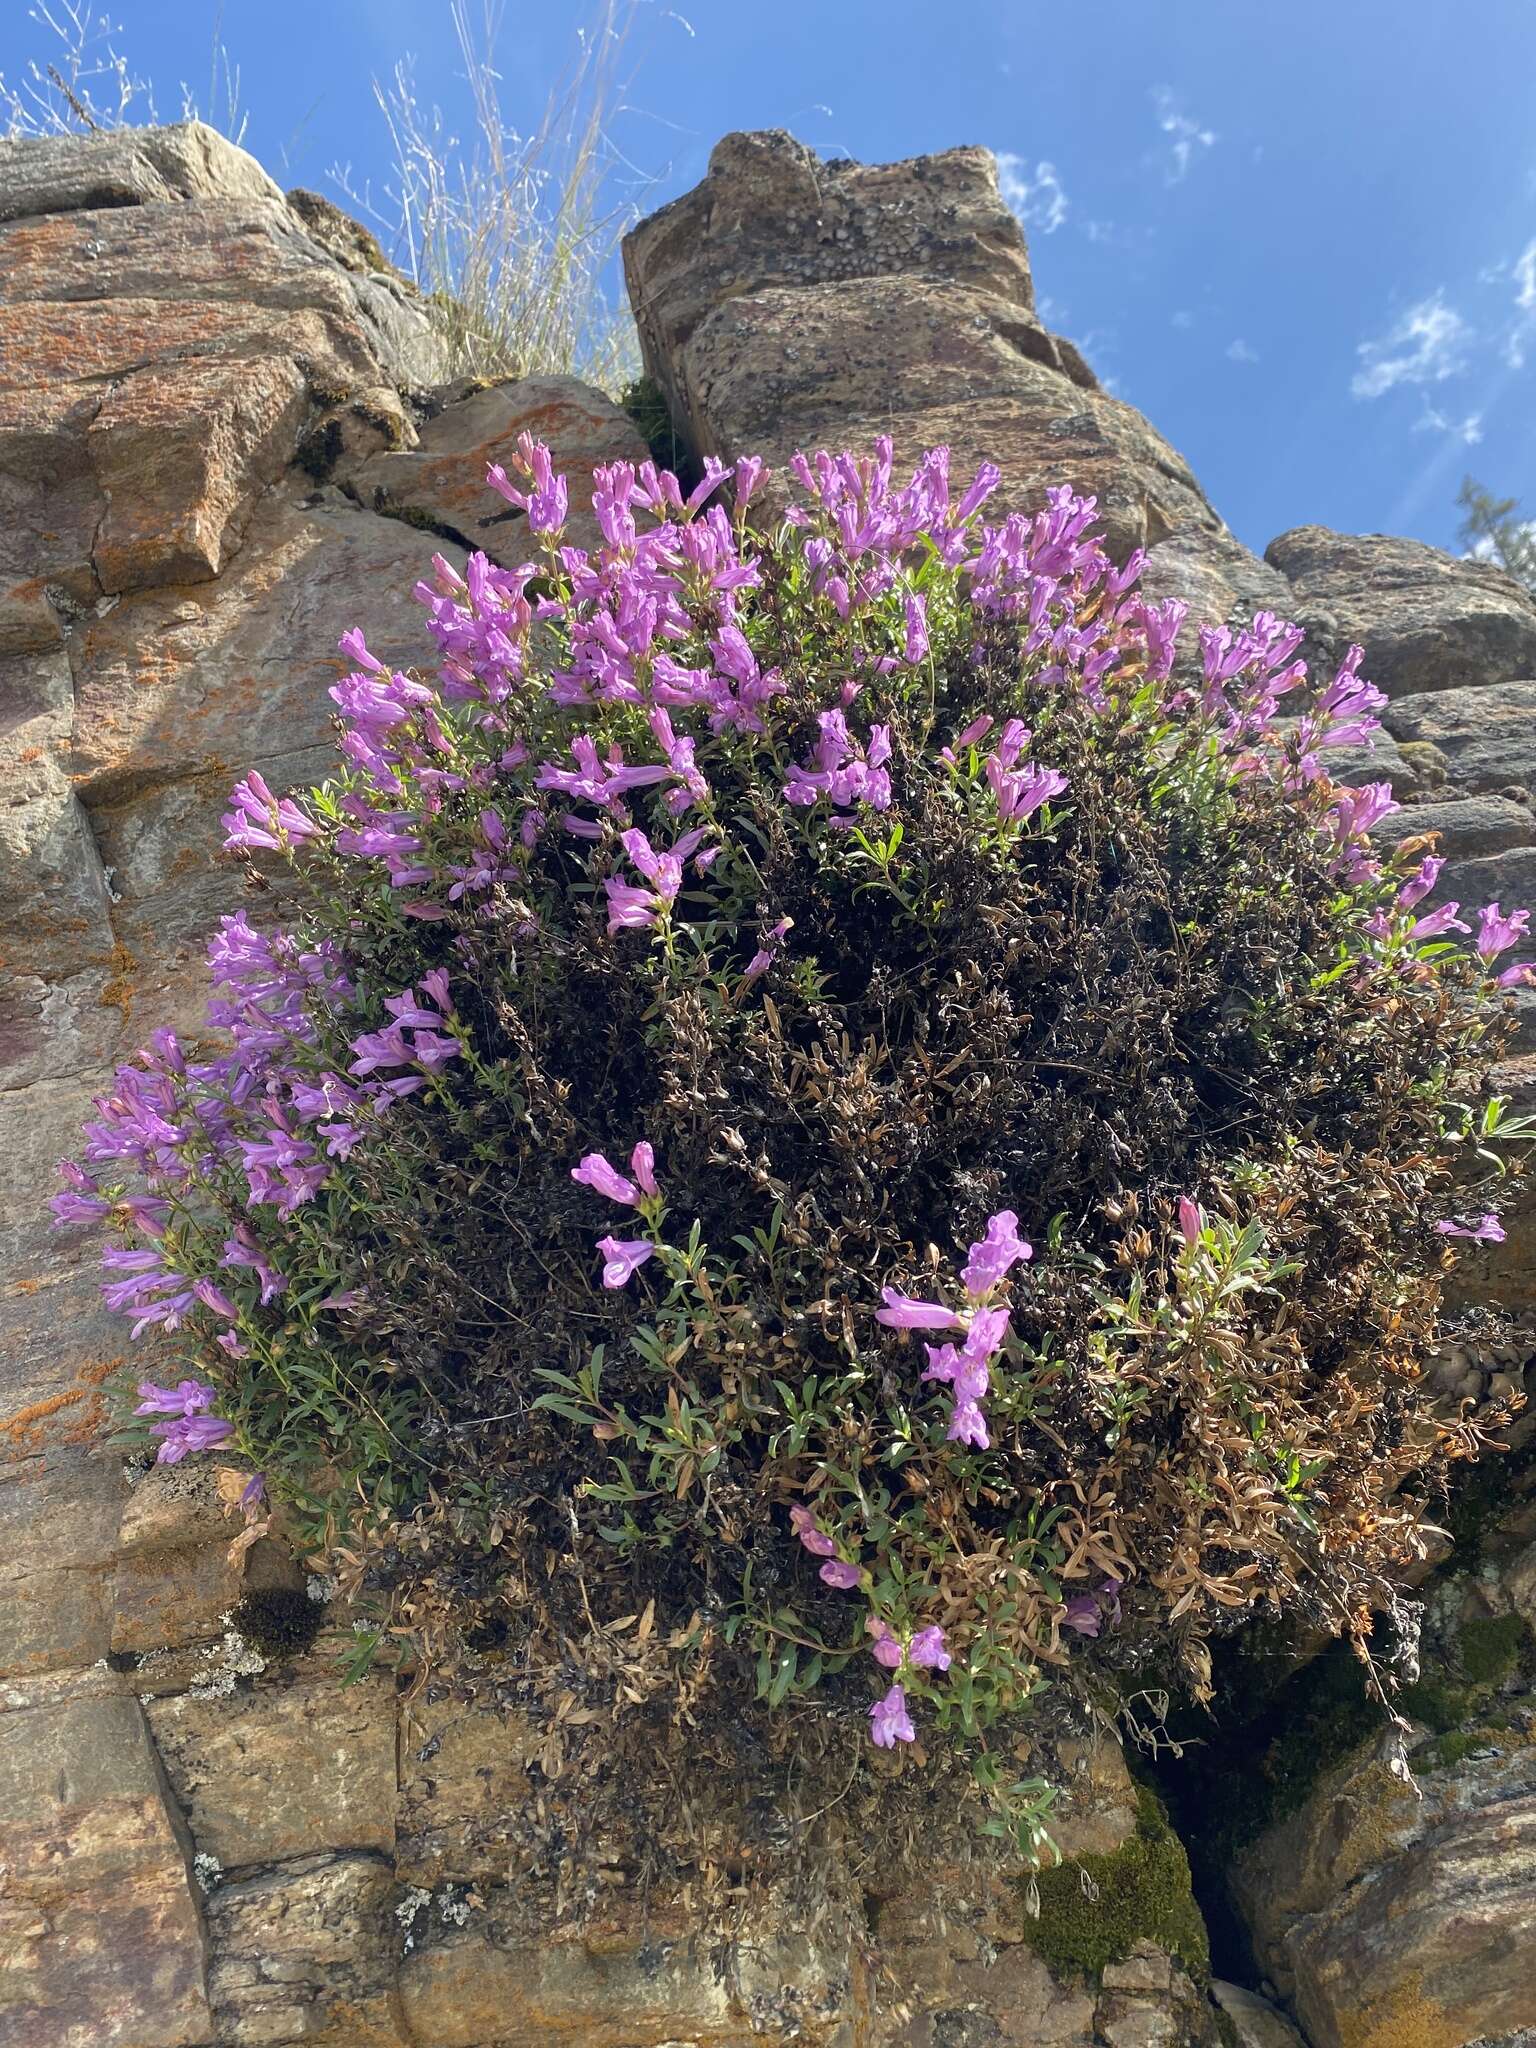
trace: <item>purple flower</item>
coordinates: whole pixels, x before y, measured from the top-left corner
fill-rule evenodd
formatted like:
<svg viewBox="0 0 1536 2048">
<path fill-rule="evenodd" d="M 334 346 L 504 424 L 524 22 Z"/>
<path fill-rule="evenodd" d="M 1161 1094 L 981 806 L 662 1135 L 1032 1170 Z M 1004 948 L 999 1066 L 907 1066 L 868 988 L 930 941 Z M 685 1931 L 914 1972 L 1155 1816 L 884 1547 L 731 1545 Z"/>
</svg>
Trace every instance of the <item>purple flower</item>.
<svg viewBox="0 0 1536 2048">
<path fill-rule="evenodd" d="M 926 658 L 930 650 L 930 645 L 924 601 L 920 596 L 909 592 L 904 597 L 905 629 L 905 657 L 908 664 L 915 666 Z"/>
<path fill-rule="evenodd" d="M 934 1624 L 919 1630 L 913 1636 L 907 1650 L 908 1659 L 914 1667 L 948 1670 L 953 1660 L 947 1648 L 943 1629 Z"/>
<path fill-rule="evenodd" d="M 817 1557 L 830 1558 L 836 1556 L 836 1544 L 820 1527 L 813 1516 L 803 1505 L 795 1504 L 789 1510 L 792 1529 L 806 1550 Z"/>
<path fill-rule="evenodd" d="M 782 917 L 764 933 L 765 944 L 756 951 L 749 962 L 743 978 L 744 982 L 751 982 L 767 971 L 776 957 L 782 940 L 792 926 L 793 920 L 788 917 Z"/>
<path fill-rule="evenodd" d="M 891 753 L 888 725 L 873 725 L 866 749 L 861 751 L 849 732 L 842 710 L 820 712 L 818 720 L 821 736 L 816 749 L 814 769 L 792 763 L 782 796 L 790 805 L 809 809 L 823 797 L 846 809 L 862 803 L 879 812 L 890 808 L 892 789 L 886 765 Z M 833 822 L 850 823 L 846 818 Z"/>
<path fill-rule="evenodd" d="M 621 835 L 621 843 L 633 864 L 652 886 L 644 888 L 607 877 L 604 884 L 608 902 L 610 936 L 623 928 L 635 929 L 653 926 L 675 901 L 682 883 L 682 863 L 699 843 L 691 833 L 670 852 L 657 853 L 644 833 L 632 828 Z"/>
<path fill-rule="evenodd" d="M 884 1696 L 870 1706 L 871 1735 L 874 1745 L 885 1748 L 893 1748 L 897 1742 L 912 1742 L 916 1740 L 916 1732 L 908 1711 L 905 1693 L 900 1684 L 893 1684 Z"/>
<path fill-rule="evenodd" d="M 974 1400 L 956 1400 L 946 1434 L 947 1440 L 966 1443 L 981 1449 L 987 1448 L 990 1442 L 984 1414 Z"/>
<path fill-rule="evenodd" d="M 194 1379 L 184 1379 L 173 1389 L 167 1389 L 147 1380 L 138 1384 L 137 1390 L 141 1398 L 134 1412 L 141 1415 L 154 1414 L 189 1417 L 197 1415 L 210 1408 L 217 1397 L 215 1388 Z"/>
<path fill-rule="evenodd" d="M 899 1669 L 903 1661 L 903 1650 L 900 1642 L 882 1619 L 870 1615 L 865 1622 L 866 1632 L 872 1637 L 871 1652 L 877 1662 L 890 1671 Z"/>
<path fill-rule="evenodd" d="M 1187 1246 L 1192 1249 L 1198 1244 L 1203 1228 L 1203 1217 L 1199 1206 L 1190 1196 L 1180 1196 L 1178 1207 L 1178 1215 L 1180 1232 Z"/>
<path fill-rule="evenodd" d="M 1505 915 L 1495 901 L 1479 910 L 1479 927 L 1474 947 L 1485 964 L 1490 964 L 1499 954 L 1528 936 L 1529 912 L 1522 909 Z"/>
<path fill-rule="evenodd" d="M 1397 901 L 1399 908 L 1406 910 L 1414 906 L 1432 891 L 1445 864 L 1444 857 L 1431 855 L 1424 858 L 1414 873 L 1403 885 L 1398 894 Z"/>
<path fill-rule="evenodd" d="M 1437 1222 L 1434 1229 L 1447 1238 L 1465 1239 L 1481 1243 L 1499 1243 L 1505 1240 L 1505 1233 L 1495 1212 L 1486 1212 L 1475 1226 L 1464 1226 L 1448 1219 Z"/>
<path fill-rule="evenodd" d="M 1096 1638 L 1100 1632 L 1102 1616 L 1098 1599 L 1091 1592 L 1075 1595 L 1066 1602 L 1060 1621 L 1061 1628 L 1071 1630 L 1085 1637 Z"/>
<path fill-rule="evenodd" d="M 859 1584 L 862 1576 L 860 1568 L 844 1561 L 834 1559 L 821 1564 L 819 1575 L 824 1582 L 835 1589 L 849 1590 Z"/>
<path fill-rule="evenodd" d="M 215 1448 L 228 1441 L 233 1434 L 233 1425 L 228 1421 L 208 1414 L 184 1415 L 173 1420 L 154 1424 L 149 1434 L 161 1440 L 156 1463 L 172 1464 L 179 1462 L 190 1452 L 199 1452 Z"/>
<path fill-rule="evenodd" d="M 967 1294 L 973 1300 L 983 1299 L 1006 1277 L 1016 1263 L 1032 1258 L 1032 1247 L 1017 1234 L 1017 1214 L 1010 1209 L 995 1213 L 989 1220 L 984 1240 L 971 1243 L 969 1260 L 962 1275 Z"/>
<path fill-rule="evenodd" d="M 1467 932 L 1471 928 L 1457 917 L 1460 906 L 1459 902 L 1453 900 L 1440 905 L 1432 912 L 1416 920 L 1409 932 L 1409 939 L 1417 940 L 1441 936 L 1452 930 Z"/>
<path fill-rule="evenodd" d="M 276 798 L 260 774 L 254 770 L 231 791 L 232 809 L 222 817 L 226 848 L 284 850 L 291 842 L 320 837 L 321 828 L 289 798 Z"/>
<path fill-rule="evenodd" d="M 652 1242 L 645 1240 L 622 1240 L 610 1236 L 599 1239 L 597 1248 L 604 1258 L 602 1285 L 609 1290 L 623 1287 L 640 1267 L 652 1256 L 656 1248 Z"/>
<path fill-rule="evenodd" d="M 884 1287 L 882 1291 L 883 1306 L 874 1313 L 876 1321 L 888 1327 L 905 1330 L 959 1328 L 962 1319 L 953 1311 L 939 1304 L 912 1298 L 891 1287 Z"/>
<path fill-rule="evenodd" d="M 243 1510 L 254 1510 L 265 1498 L 265 1478 L 263 1472 L 257 1472 L 251 1476 L 241 1493 L 239 1503 Z"/>
<path fill-rule="evenodd" d="M 659 1198 L 660 1190 L 654 1174 L 654 1150 L 649 1142 L 642 1140 L 634 1146 L 631 1156 L 631 1168 L 642 1194 L 652 1198 Z"/>
<path fill-rule="evenodd" d="M 620 1174 L 602 1154 L 593 1152 L 584 1156 L 578 1166 L 571 1170 L 571 1178 L 613 1201 L 632 1206 L 638 1205 L 639 1191 L 634 1183 Z"/>
</svg>

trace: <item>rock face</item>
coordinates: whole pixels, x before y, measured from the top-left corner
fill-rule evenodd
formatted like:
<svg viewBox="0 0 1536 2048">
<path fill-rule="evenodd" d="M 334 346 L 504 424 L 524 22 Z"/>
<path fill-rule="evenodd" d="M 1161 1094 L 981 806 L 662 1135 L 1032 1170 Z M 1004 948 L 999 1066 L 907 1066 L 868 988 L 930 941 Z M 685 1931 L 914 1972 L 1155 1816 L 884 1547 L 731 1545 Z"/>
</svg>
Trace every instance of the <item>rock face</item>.
<svg viewBox="0 0 1536 2048">
<path fill-rule="evenodd" d="M 1392 698 L 1494 685 L 1536 672 L 1536 601 L 1503 570 L 1483 561 L 1452 559 L 1419 542 L 1379 535 L 1347 536 L 1317 525 L 1293 529 L 1271 542 L 1264 558 L 1294 586 L 1293 615 L 1308 627 L 1315 657 L 1339 656 L 1352 640 L 1365 648 L 1364 671 Z"/>
<path fill-rule="evenodd" d="M 1423 1678 L 1405 1695 L 1406 1734 L 1383 1729 L 1322 1773 L 1297 1809 L 1241 1852 L 1232 1874 L 1261 1965 L 1292 2002 L 1314 2048 L 1464 2048 L 1464 2044 L 1523 2040 L 1536 2012 L 1536 1989 L 1528 1933 L 1536 1906 L 1532 1851 L 1536 1838 L 1536 1600 L 1536 1512 L 1527 1469 L 1507 1510 L 1435 1584 L 1428 1597 L 1422 1647 Z"/>
<path fill-rule="evenodd" d="M 715 148 L 704 183 L 640 224 L 625 242 L 625 268 L 648 371 L 668 397 L 675 425 L 698 454 L 760 453 L 780 467 L 796 448 L 863 446 L 889 432 L 899 466 L 935 444 L 952 448 L 954 476 L 966 482 L 982 458 L 1002 465 L 1007 503 L 1032 508 L 1063 481 L 1097 494 L 1114 545 L 1121 550 L 1177 539 L 1171 577 L 1195 578 L 1230 597 L 1282 587 L 1227 534 L 1183 461 L 1131 407 L 1101 392 L 1075 349 L 1046 332 L 1037 316 L 1023 232 L 1000 198 L 991 154 L 970 148 L 884 167 L 822 162 L 785 133 L 728 136 Z"/>
<path fill-rule="evenodd" d="M 929 1811 L 906 1858 L 880 1855 L 845 1809 L 813 1812 L 766 1757 L 704 1772 L 659 1729 L 652 1750 L 695 1800 L 695 1861 L 642 1883 L 649 1851 L 635 1784 L 498 1696 L 492 1667 L 473 1698 L 402 1697 L 390 1677 L 337 1685 L 348 1628 L 275 1541 L 232 1548 L 240 1474 L 127 1466 L 104 1446 L 104 1385 L 124 1362 L 123 1327 L 100 1310 L 93 1248 L 42 1223 L 53 1167 L 114 1068 L 156 1023 L 200 1032 L 203 939 L 216 916 L 251 900 L 216 846 L 227 785 L 252 766 L 283 787 L 327 763 L 338 635 L 360 621 L 382 657 L 404 664 L 423 648 L 410 591 L 435 550 L 523 559 L 527 532 L 482 480 L 527 431 L 550 442 L 579 504 L 593 465 L 645 455 L 627 415 L 570 379 L 445 386 L 429 315 L 362 230 L 313 193 L 284 196 L 252 159 L 196 125 L 0 146 L 0 2039 L 19 2048 L 681 2048 L 982 2048 L 1216 2048 L 1217 2030 L 1184 1853 L 1103 1735 L 1061 1730 L 1038 1763 L 1066 1786 L 1057 1835 L 1070 1861 L 1030 1919 L 1009 1862 Z M 994 458 L 1023 508 L 1060 482 L 1097 492 L 1117 548 L 1148 547 L 1147 585 L 1210 618 L 1296 611 L 1321 652 L 1357 636 L 1395 700 L 1374 762 L 1408 807 L 1389 831 L 1436 831 L 1489 893 L 1536 895 L 1536 611 L 1495 573 L 1404 543 L 1299 530 L 1257 560 L 1226 531 L 1181 458 L 1037 319 L 1026 246 L 981 149 L 877 167 L 825 163 L 778 134 L 727 137 L 701 186 L 636 229 L 625 258 L 648 366 L 694 452 L 788 454 L 892 433 L 899 459 L 947 441 L 957 477 Z M 1421 1804 L 1371 1754 L 1349 1759 L 1238 1871 L 1263 1964 L 1319 2048 L 1464 2048 L 1536 2025 L 1523 1849 L 1532 1828 L 1521 1653 L 1474 1692 L 1484 1734 L 1434 1751 Z M 1463 1676 L 1469 1630 L 1536 1623 L 1535 1526 L 1442 1597 L 1431 1650 Z M 1276 2008 L 1226 1985 L 1221 2038 L 1275 2048 L 1299 2038 Z M 804 1813 L 811 1856 L 749 1885 L 763 1831 Z M 1525 1241 L 1469 1273 L 1473 1288 L 1523 1301 Z M 1447 1356 L 1448 1392 L 1497 1399 L 1501 1362 Z M 590 1911 L 556 1910 L 570 1842 L 590 1851 Z"/>
</svg>

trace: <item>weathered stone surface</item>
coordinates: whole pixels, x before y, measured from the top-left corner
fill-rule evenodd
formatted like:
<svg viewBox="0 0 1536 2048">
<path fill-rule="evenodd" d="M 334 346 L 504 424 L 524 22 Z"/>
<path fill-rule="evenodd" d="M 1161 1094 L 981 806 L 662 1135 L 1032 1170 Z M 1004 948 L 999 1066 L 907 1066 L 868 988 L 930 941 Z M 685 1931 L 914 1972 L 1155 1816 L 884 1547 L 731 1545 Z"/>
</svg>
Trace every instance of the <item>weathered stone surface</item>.
<svg viewBox="0 0 1536 2048">
<path fill-rule="evenodd" d="M 515 1843 L 523 1836 L 530 1789 L 527 1766 L 538 1757 L 544 1743 L 521 1716 L 483 1707 L 449 1703 L 413 1705 L 403 1712 L 400 1733 L 400 1799 L 396 1870 L 404 1883 L 432 1888 L 446 1879 L 472 1881 L 505 1875 Z"/>
<path fill-rule="evenodd" d="M 681 398 L 692 436 L 701 453 L 759 452 L 781 468 L 795 448 L 866 446 L 882 431 L 894 438 L 897 465 L 910 468 L 928 446 L 950 445 L 953 475 L 964 483 L 982 458 L 1000 463 L 1005 483 L 992 508 L 1035 509 L 1050 487 L 1064 483 L 1098 496 L 1113 549 L 1121 553 L 1191 524 L 1218 525 L 1187 466 L 1132 408 L 1108 396 L 1079 389 L 1033 355 L 1029 320 L 1002 301 L 912 276 L 868 279 L 853 299 L 840 287 L 774 288 L 731 299 L 702 322 L 681 355 Z"/>
<path fill-rule="evenodd" d="M 648 372 L 669 396 L 675 419 L 684 413 L 674 381 L 683 350 L 709 312 L 731 299 L 774 286 L 800 287 L 912 273 L 991 293 L 1029 314 L 1034 304 L 1028 257 L 1020 225 L 999 196 L 995 162 L 989 151 L 968 147 L 891 165 L 826 164 L 784 131 L 730 134 L 715 145 L 704 182 L 641 222 L 624 241 L 625 272 Z"/>
<path fill-rule="evenodd" d="M 1255 1993 L 1233 1984 L 1216 1979 L 1211 1986 L 1212 1999 L 1230 2022 L 1235 2035 L 1236 2048 L 1307 2048 L 1296 2028 L 1278 2009 Z"/>
<path fill-rule="evenodd" d="M 221 2048 L 403 2048 L 418 2038 L 406 2032 L 393 1974 L 401 1934 L 392 1912 L 396 1891 L 387 1862 L 372 1855 L 313 1856 L 232 1881 L 215 1881 L 205 1906 L 214 1952 L 207 1981 Z"/>
<path fill-rule="evenodd" d="M 1293 593 L 1284 577 L 1254 555 L 1225 530 L 1212 527 L 1202 503 L 1200 517 L 1155 541 L 1149 550 L 1139 587 L 1151 600 L 1180 599 L 1190 607 L 1184 635 L 1187 652 L 1197 655 L 1196 629 L 1200 623 L 1237 621 L 1245 624 L 1261 609 L 1286 617 Z"/>
<path fill-rule="evenodd" d="M 648 452 L 630 418 L 614 403 L 574 378 L 550 377 L 509 381 L 454 396 L 420 426 L 416 447 L 337 466 L 336 479 L 363 504 L 429 530 L 448 534 L 506 564 L 538 559 L 537 539 L 529 533 L 524 515 L 493 492 L 485 481 L 488 465 L 512 463 L 520 434 L 527 433 L 558 451 L 557 468 L 568 478 L 571 515 L 564 535 L 568 544 L 595 549 L 602 541 L 590 509 L 591 473 L 596 466 L 619 461 L 644 462 Z"/>
<path fill-rule="evenodd" d="M 496 1892 L 471 1914 L 461 1932 L 429 1923 L 401 1965 L 400 1984 L 411 2037 L 422 2048 L 478 2048 L 489 2040 L 504 2048 L 545 2048 L 560 2042 L 578 2048 L 659 2048 L 686 2040 L 696 2048 L 735 2048 L 746 2039 L 816 2048 L 850 2048 L 854 2040 L 853 1919 L 846 1901 L 811 1915 L 781 1901 L 725 1946 L 702 1938 L 690 1915 L 653 1903 L 642 1920 L 623 1903 L 597 1917 L 580 1936 L 562 1937 L 530 1920 L 513 1893 Z"/>
<path fill-rule="evenodd" d="M 294 362 L 272 357 L 233 367 L 197 364 L 153 368 L 123 380 L 108 397 L 89 429 L 97 477 L 108 500 L 108 510 L 95 539 L 92 558 L 102 588 L 113 593 L 216 576 L 258 493 L 277 478 L 293 453 L 306 408 L 305 380 Z"/>
<path fill-rule="evenodd" d="M 151 1729 L 198 1850 L 213 1855 L 226 1870 L 327 1851 L 391 1850 L 394 1842 L 396 1783 L 394 1687 L 380 1680 L 343 1688 L 329 1671 L 314 1683 L 276 1684 L 217 1698 L 167 1697 L 148 1707 Z"/>
<path fill-rule="evenodd" d="M 1516 680 L 1474 689 L 1442 690 L 1405 696 L 1385 707 L 1383 722 L 1400 746 L 1431 749 L 1442 765 L 1447 788 L 1457 793 L 1479 794 L 1518 791 L 1527 796 L 1536 793 L 1536 681 Z"/>
<path fill-rule="evenodd" d="M 250 155 L 201 122 L 191 121 L 159 128 L 71 133 L 40 139 L 0 139 L 0 221 L 53 213 L 125 207 L 199 198 L 280 199 L 280 190 Z"/>
<path fill-rule="evenodd" d="M 1353 641 L 1365 648 L 1364 673 L 1390 696 L 1500 684 L 1536 671 L 1536 603 L 1509 574 L 1486 562 L 1454 558 L 1420 542 L 1381 535 L 1345 535 L 1321 526 L 1304 526 L 1275 538 L 1264 559 L 1287 576 L 1295 590 L 1292 611 L 1309 630 L 1309 655 L 1318 660 L 1337 659 Z"/>
<path fill-rule="evenodd" d="M 1536 813 L 1526 806 L 1501 797 L 1483 796 L 1407 805 L 1388 816 L 1375 827 L 1372 836 L 1377 843 L 1392 846 L 1410 837 L 1431 833 L 1439 835 L 1438 852 L 1458 862 L 1454 874 L 1447 877 L 1460 891 L 1466 888 L 1467 869 L 1461 863 L 1471 859 L 1505 853 L 1536 841 Z"/>
<path fill-rule="evenodd" d="M 0 1715 L 0 1864 L 7 1877 L 0 1899 L 0 2035 L 10 2048 L 175 2048 L 208 2042 L 213 2032 L 204 1991 L 203 1935 L 189 1871 L 187 1843 L 164 1797 L 161 1775 L 136 1700 L 84 1699 Z"/>
</svg>

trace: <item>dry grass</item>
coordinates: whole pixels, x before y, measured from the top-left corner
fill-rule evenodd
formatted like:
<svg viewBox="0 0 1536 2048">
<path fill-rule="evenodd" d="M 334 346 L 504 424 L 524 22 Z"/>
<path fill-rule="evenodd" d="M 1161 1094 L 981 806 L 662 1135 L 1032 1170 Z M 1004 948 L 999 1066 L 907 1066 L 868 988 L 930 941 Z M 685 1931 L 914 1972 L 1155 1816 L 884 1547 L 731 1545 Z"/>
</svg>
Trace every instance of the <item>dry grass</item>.
<svg viewBox="0 0 1536 2048">
<path fill-rule="evenodd" d="M 638 0 L 599 0 L 587 24 L 576 29 L 574 58 L 552 85 L 533 127 L 521 129 L 508 117 L 496 55 L 507 39 L 504 0 L 450 0 L 448 12 L 471 113 L 461 132 L 418 93 L 413 58 L 404 55 L 372 90 L 388 136 L 391 168 L 382 191 L 354 183 L 351 164 L 335 164 L 329 174 L 350 206 L 371 224 L 392 259 L 421 289 L 441 329 L 448 377 L 574 374 L 616 394 L 636 373 L 638 345 L 619 285 L 617 250 L 649 184 L 617 151 L 611 130 L 626 87 L 621 71 Z M 0 133 L 33 137 L 154 124 L 161 119 L 154 84 L 129 63 L 120 26 L 86 0 L 34 0 L 29 10 L 44 48 L 13 81 L 0 76 Z M 215 19 L 210 47 L 208 88 L 202 102 L 183 81 L 178 115 L 205 119 L 238 143 L 246 134 L 238 68 L 232 63 Z"/>
<path fill-rule="evenodd" d="M 411 61 L 404 58 L 374 91 L 392 143 L 392 183 L 382 206 L 351 189 L 346 166 L 333 168 L 332 177 L 378 229 L 396 261 L 426 294 L 438 313 L 452 375 L 574 374 L 616 393 L 635 373 L 636 341 L 628 310 L 612 295 L 619 239 L 636 215 L 635 199 L 618 196 L 628 169 L 612 144 L 611 119 L 623 91 L 619 73 L 636 0 L 602 0 L 594 19 L 577 33 L 577 55 L 551 89 L 536 127 L 524 133 L 505 114 L 495 56 L 504 25 L 501 0 L 486 0 L 477 16 L 466 0 L 451 0 L 450 17 L 475 117 L 466 139 L 447 130 L 440 112 L 418 98 Z"/>
</svg>

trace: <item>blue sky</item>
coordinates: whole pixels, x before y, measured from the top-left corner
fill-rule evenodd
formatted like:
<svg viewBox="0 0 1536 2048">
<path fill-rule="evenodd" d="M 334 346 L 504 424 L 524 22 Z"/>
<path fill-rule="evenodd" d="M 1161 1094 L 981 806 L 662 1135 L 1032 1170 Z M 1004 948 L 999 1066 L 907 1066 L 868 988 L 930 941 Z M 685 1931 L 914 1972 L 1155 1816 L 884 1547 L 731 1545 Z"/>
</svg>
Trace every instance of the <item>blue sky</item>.
<svg viewBox="0 0 1536 2048">
<path fill-rule="evenodd" d="M 638 0 L 613 140 L 652 204 L 698 181 L 714 138 L 731 128 L 786 126 L 822 151 L 875 161 L 976 141 L 994 148 L 1028 231 L 1045 316 L 1187 456 L 1218 509 L 1251 547 L 1304 520 L 1454 543 L 1456 488 L 1465 469 L 1536 509 L 1536 6 L 1525 0 L 1066 0 Z M 173 115 L 184 78 L 207 105 L 210 47 L 218 28 L 240 75 L 250 146 L 282 181 L 327 188 L 328 169 L 345 159 L 357 181 L 385 181 L 389 154 L 368 81 L 413 51 L 422 92 L 458 122 L 465 100 L 443 0 L 224 0 L 114 0 L 121 45 Z M 589 10 L 582 0 L 509 1 L 499 53 L 509 111 L 533 121 Z M 50 47 L 23 0 L 4 0 L 0 75 Z"/>
</svg>

